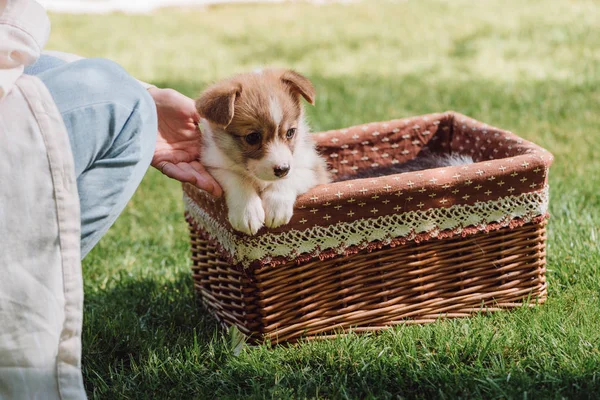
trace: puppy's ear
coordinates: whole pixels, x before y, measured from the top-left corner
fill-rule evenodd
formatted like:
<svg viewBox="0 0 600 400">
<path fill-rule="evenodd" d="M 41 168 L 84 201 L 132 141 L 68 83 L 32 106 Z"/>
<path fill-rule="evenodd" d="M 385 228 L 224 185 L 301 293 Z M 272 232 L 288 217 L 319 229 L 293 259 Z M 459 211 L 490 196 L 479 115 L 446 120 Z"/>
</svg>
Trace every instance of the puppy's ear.
<svg viewBox="0 0 600 400">
<path fill-rule="evenodd" d="M 300 94 L 307 101 L 313 106 L 315 102 L 315 91 L 314 87 L 308 78 L 292 70 L 287 70 L 282 73 L 281 79 L 290 89 L 294 93 Z"/>
<path fill-rule="evenodd" d="M 210 121 L 223 127 L 227 127 L 232 121 L 234 114 L 234 106 L 237 98 L 241 94 L 242 88 L 240 83 L 227 82 L 212 86 L 205 90 L 196 101 L 196 108 L 200 116 Z"/>
</svg>

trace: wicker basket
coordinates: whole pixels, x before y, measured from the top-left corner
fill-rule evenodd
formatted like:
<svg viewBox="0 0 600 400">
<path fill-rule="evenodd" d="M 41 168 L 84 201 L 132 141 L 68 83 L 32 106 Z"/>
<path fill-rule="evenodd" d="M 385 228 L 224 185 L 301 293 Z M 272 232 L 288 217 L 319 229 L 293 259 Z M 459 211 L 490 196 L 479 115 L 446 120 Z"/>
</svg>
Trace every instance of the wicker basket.
<svg viewBox="0 0 600 400">
<path fill-rule="evenodd" d="M 541 303 L 546 300 L 545 254 L 548 195 L 547 178 L 552 155 L 545 150 L 510 133 L 481 123 L 457 113 L 449 112 L 406 119 L 375 123 L 315 134 L 321 152 L 328 159 L 334 176 L 351 175 L 370 168 L 404 162 L 414 157 L 425 148 L 433 152 L 458 152 L 471 155 L 476 163 L 464 166 L 442 168 L 381 177 L 340 181 L 317 187 L 298 198 L 291 224 L 275 229 L 263 229 L 254 237 L 235 232 L 227 221 L 226 204 L 189 185 L 184 185 L 184 201 L 191 234 L 193 274 L 197 291 L 205 307 L 226 325 L 234 325 L 253 340 L 294 341 L 300 338 L 324 337 L 351 329 L 358 332 L 379 330 L 394 325 L 432 322 L 440 318 L 464 317 L 472 314 Z"/>
</svg>

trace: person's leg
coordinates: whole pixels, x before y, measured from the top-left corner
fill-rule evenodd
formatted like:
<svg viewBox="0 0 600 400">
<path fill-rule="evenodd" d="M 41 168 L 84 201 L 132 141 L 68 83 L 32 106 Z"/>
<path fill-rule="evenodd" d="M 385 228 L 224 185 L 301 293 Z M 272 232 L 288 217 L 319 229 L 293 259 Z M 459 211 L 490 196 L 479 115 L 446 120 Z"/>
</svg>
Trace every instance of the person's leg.
<svg viewBox="0 0 600 400">
<path fill-rule="evenodd" d="M 24 73 L 28 75 L 38 75 L 41 73 L 53 68 L 65 65 L 66 62 L 58 58 L 47 55 L 41 55 L 34 64 L 30 65 L 25 68 Z"/>
<path fill-rule="evenodd" d="M 53 60 L 40 60 L 44 64 L 31 66 L 38 68 L 27 71 L 35 74 L 45 83 L 60 111 L 67 129 L 73 154 L 81 209 L 81 250 L 82 258 L 87 254 L 118 217 L 140 183 L 151 161 L 156 141 L 157 127 L 155 103 L 145 89 L 123 69 L 114 62 L 103 59 L 85 59 L 71 63 L 56 65 Z"/>
</svg>

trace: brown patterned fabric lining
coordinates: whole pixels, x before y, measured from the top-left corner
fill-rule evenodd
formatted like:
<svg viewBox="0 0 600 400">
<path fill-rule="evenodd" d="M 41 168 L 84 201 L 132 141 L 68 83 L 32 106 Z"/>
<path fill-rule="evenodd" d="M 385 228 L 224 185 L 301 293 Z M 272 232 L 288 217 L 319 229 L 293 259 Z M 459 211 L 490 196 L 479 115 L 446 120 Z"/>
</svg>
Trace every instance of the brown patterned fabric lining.
<svg viewBox="0 0 600 400">
<path fill-rule="evenodd" d="M 351 175 L 361 170 L 405 162 L 426 149 L 432 152 L 452 152 L 471 156 L 476 163 L 467 165 L 434 169 L 373 178 L 356 179 L 319 186 L 298 198 L 293 217 L 289 224 L 275 229 L 262 228 L 257 235 L 274 234 L 376 218 L 383 216 L 458 206 L 468 206 L 532 192 L 538 192 L 547 188 L 548 170 L 554 158 L 548 151 L 509 132 L 488 125 L 454 112 L 446 112 L 384 122 L 378 122 L 315 134 L 319 149 L 330 165 L 333 176 Z M 184 190 L 188 197 L 208 215 L 241 241 L 247 240 L 246 235 L 233 231 L 228 222 L 224 199 L 215 199 L 190 185 L 184 185 Z"/>
</svg>

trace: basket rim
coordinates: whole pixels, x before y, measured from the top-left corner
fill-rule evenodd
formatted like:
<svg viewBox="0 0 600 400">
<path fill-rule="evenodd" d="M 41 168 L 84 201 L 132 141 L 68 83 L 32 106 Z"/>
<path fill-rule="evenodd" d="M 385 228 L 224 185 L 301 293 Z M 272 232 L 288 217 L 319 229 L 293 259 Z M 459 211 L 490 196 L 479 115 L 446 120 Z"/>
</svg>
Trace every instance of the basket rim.
<svg viewBox="0 0 600 400">
<path fill-rule="evenodd" d="M 248 266 L 257 264 L 280 263 L 296 258 L 323 256 L 323 252 L 342 253 L 353 246 L 364 248 L 377 242 L 428 240 L 429 238 L 498 229 L 519 220 L 528 221 L 548 215 L 548 171 L 554 157 L 548 151 L 509 132 L 493 127 L 452 111 L 447 112 L 360 125 L 343 129 L 314 133 L 318 145 L 328 147 L 331 157 L 345 145 L 366 143 L 362 139 L 375 135 L 381 142 L 390 135 L 397 135 L 403 129 L 415 129 L 419 135 L 431 135 L 430 130 L 443 123 L 447 134 L 456 142 L 455 130 L 461 129 L 465 137 L 501 144 L 516 154 L 510 157 L 477 162 L 472 164 L 370 178 L 352 179 L 315 187 L 297 198 L 293 217 L 289 224 L 275 229 L 262 228 L 255 237 L 234 231 L 229 223 L 224 198 L 217 199 L 189 184 L 183 184 L 186 212 L 214 240 L 218 241 L 233 263 Z M 332 235 L 331 230 L 352 229 L 352 224 L 363 235 Z M 398 220 L 400 216 L 410 220 L 410 224 Z M 445 219 L 436 217 L 435 213 L 448 215 Z M 390 228 L 381 234 L 381 224 Z M 474 218 L 470 217 L 464 210 L 470 210 Z M 460 221 L 452 216 L 456 214 L 461 216 Z"/>
</svg>

